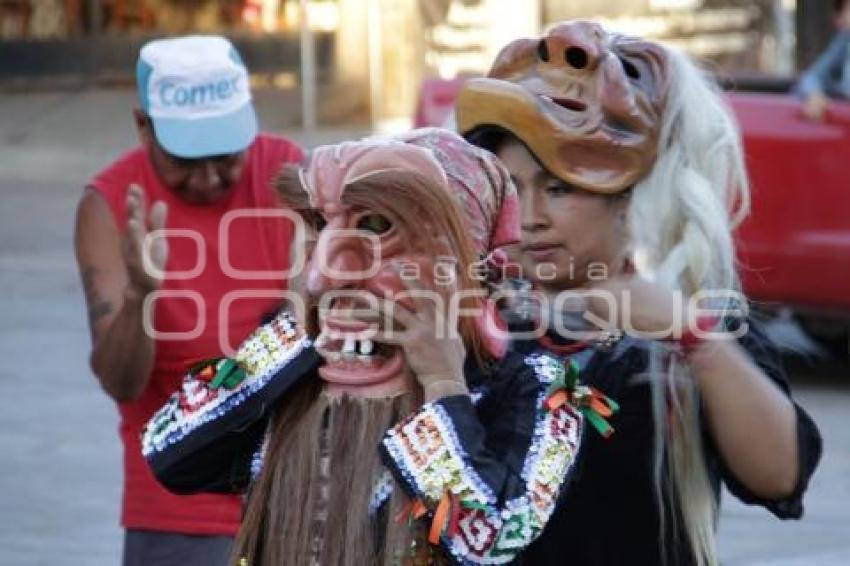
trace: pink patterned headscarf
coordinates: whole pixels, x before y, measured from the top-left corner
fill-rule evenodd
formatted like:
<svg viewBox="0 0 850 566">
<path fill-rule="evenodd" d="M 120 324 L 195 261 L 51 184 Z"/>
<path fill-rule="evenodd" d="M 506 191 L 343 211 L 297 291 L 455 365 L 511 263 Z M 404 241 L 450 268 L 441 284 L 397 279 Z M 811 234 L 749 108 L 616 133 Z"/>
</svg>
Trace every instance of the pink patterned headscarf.
<svg viewBox="0 0 850 566">
<path fill-rule="evenodd" d="M 304 168 L 300 170 L 301 182 L 314 206 L 321 206 L 324 202 L 336 200 L 347 185 L 376 173 L 390 171 L 411 171 L 433 181 L 454 196 L 463 212 L 463 218 L 479 255 L 486 256 L 499 247 L 518 242 L 520 237 L 518 197 L 508 171 L 491 153 L 470 144 L 453 132 L 435 128 L 427 128 L 392 137 L 373 137 L 358 141 L 318 147 L 312 151 Z"/>
</svg>

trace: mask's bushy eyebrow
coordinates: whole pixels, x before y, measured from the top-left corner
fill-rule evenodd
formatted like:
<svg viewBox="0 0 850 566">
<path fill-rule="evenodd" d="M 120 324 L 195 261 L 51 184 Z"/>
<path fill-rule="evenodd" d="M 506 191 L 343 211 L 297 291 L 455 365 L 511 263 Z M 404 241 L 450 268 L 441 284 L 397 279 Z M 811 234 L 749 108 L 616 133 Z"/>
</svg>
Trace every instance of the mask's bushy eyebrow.
<svg viewBox="0 0 850 566">
<path fill-rule="evenodd" d="M 282 202 L 287 206 L 300 214 L 303 211 L 313 210 L 308 193 L 302 185 L 298 171 L 298 166 L 294 165 L 288 165 L 283 168 L 277 177 L 274 182 L 274 186 Z"/>
<path fill-rule="evenodd" d="M 370 210 L 391 216 L 399 220 L 411 220 L 416 211 L 421 211 L 422 203 L 415 196 L 424 197 L 422 193 L 418 191 L 411 194 L 411 187 L 403 183 L 399 183 L 397 178 L 390 176 L 375 175 L 346 186 L 340 198 L 342 203 L 349 206 Z"/>
</svg>

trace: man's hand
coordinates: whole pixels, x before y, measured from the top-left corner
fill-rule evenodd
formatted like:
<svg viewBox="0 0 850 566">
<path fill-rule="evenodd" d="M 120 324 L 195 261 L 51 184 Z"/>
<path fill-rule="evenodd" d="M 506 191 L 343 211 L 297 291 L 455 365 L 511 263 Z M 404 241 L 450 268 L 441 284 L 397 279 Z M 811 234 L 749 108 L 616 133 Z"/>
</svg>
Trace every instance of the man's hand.
<svg viewBox="0 0 850 566">
<path fill-rule="evenodd" d="M 139 185 L 132 185 L 128 192 L 126 201 L 127 213 L 127 231 L 121 248 L 129 279 L 126 293 L 135 298 L 140 298 L 161 286 L 168 254 L 167 242 L 164 236 L 157 237 L 146 246 L 146 239 L 151 232 L 164 229 L 167 212 L 167 205 L 161 201 L 154 203 L 150 211 L 150 222 L 147 221 L 145 209 L 145 193 Z"/>
<path fill-rule="evenodd" d="M 802 109 L 803 116 L 809 120 L 819 122 L 823 120 L 828 106 L 829 99 L 820 92 L 816 92 L 812 94 L 803 102 Z"/>
<path fill-rule="evenodd" d="M 102 196 L 92 188 L 87 189 L 79 205 L 75 233 L 75 250 L 84 285 L 92 335 L 91 367 L 106 392 L 116 401 L 125 402 L 137 399 L 146 386 L 153 367 L 154 351 L 153 339 L 145 330 L 143 300 L 145 294 L 160 285 L 161 279 L 146 274 L 142 255 L 144 239 L 149 229 L 161 228 L 165 222 L 165 206 L 159 203 L 151 212 L 152 220 L 149 226 L 145 221 L 143 206 L 144 193 L 135 186 L 127 197 L 128 219 L 128 231 L 123 237 L 108 205 Z M 167 254 L 164 239 L 158 238 L 159 242 L 152 246 L 150 263 L 154 266 L 164 267 Z"/>
</svg>

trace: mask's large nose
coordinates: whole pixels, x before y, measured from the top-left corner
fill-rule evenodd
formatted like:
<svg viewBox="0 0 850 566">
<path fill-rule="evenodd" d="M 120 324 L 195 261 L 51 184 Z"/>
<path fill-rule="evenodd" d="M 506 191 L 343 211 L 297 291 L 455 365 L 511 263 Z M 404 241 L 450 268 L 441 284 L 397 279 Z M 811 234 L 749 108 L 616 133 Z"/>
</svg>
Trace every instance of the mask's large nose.
<svg viewBox="0 0 850 566">
<path fill-rule="evenodd" d="M 602 42 L 604 35 L 602 28 L 590 22 L 573 22 L 559 26 L 538 43 L 538 57 L 542 62 L 574 71 L 581 71 L 594 72 L 598 66 L 602 55 Z"/>
<path fill-rule="evenodd" d="M 363 281 L 374 274 L 377 251 L 372 249 L 378 244 L 364 234 L 353 230 L 335 229 L 328 226 L 320 233 L 308 266 L 306 286 L 309 294 L 320 295 L 328 291 L 346 288 L 359 288 Z"/>
</svg>

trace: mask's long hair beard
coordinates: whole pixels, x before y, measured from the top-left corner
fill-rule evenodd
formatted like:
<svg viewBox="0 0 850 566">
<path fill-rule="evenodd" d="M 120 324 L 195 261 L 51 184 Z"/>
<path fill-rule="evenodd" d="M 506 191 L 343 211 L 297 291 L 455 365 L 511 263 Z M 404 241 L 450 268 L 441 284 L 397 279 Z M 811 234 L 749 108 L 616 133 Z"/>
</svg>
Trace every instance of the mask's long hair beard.
<svg viewBox="0 0 850 566">
<path fill-rule="evenodd" d="M 380 461 L 378 447 L 385 432 L 412 408 L 409 395 L 386 399 L 367 399 L 345 396 L 335 399 L 319 392 L 314 383 L 302 387 L 278 409 L 272 420 L 264 467 L 252 490 L 245 517 L 235 545 L 234 563 L 245 557 L 251 566 L 313 566 L 360 566 L 366 564 L 393 564 L 410 545 L 411 531 L 394 519 L 406 500 L 400 487 L 395 488 L 387 509 L 373 517 L 368 514 L 374 487 L 384 469 Z"/>
</svg>

